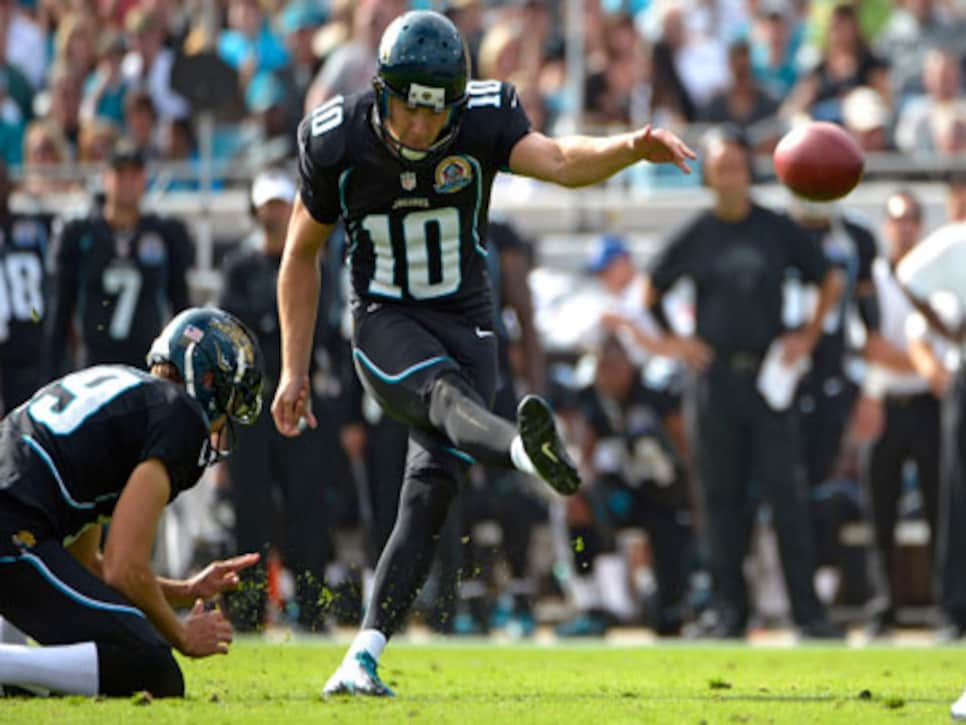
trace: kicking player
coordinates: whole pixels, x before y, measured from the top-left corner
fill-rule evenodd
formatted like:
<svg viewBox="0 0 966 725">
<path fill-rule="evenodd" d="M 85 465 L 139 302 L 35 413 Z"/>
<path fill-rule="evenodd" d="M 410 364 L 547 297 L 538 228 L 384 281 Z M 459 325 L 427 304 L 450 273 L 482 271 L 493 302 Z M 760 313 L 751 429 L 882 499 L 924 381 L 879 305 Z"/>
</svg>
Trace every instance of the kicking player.
<svg viewBox="0 0 966 725">
<path fill-rule="evenodd" d="M 517 469 L 540 476 L 560 494 L 574 494 L 581 481 L 556 431 L 551 410 L 541 398 L 527 395 L 517 407 L 517 426 L 489 412 L 497 380 L 496 344 L 485 244 L 491 184 L 500 169 L 572 187 L 593 184 L 642 159 L 674 163 L 686 172 L 694 153 L 669 131 L 650 128 L 609 138 L 572 137 L 556 141 L 533 131 L 512 85 L 496 81 L 469 81 L 468 51 L 458 31 L 443 15 L 419 10 L 394 19 L 381 38 L 373 89 L 348 97 L 338 96 L 314 109 L 300 125 L 298 163 L 301 187 L 295 204 L 279 278 L 279 298 L 283 348 L 283 372 L 272 408 L 278 429 L 289 436 L 317 423 L 309 407 L 308 363 L 319 285 L 317 258 L 338 219 L 346 224 L 354 301 L 354 362 L 364 386 L 388 413 L 411 426 L 406 470 L 395 527 L 377 566 L 373 592 L 362 629 L 323 692 L 392 695 L 377 673 L 377 663 L 387 639 L 400 626 L 428 572 L 440 530 L 465 467 L 472 462 Z"/>
<path fill-rule="evenodd" d="M 158 520 L 165 505 L 197 482 L 204 468 L 225 455 L 231 446 L 233 422 L 249 425 L 259 415 L 262 378 L 261 356 L 254 336 L 234 318 L 218 309 L 188 309 L 169 323 L 152 345 L 147 360 L 151 373 L 120 365 L 93 366 L 52 382 L 0 422 L 0 615 L 43 646 L 0 645 L 0 685 L 72 694 L 121 696 L 146 689 L 156 697 L 183 696 L 185 683 L 170 648 L 195 658 L 227 652 L 233 630 L 219 610 L 205 611 L 204 600 L 237 586 L 237 572 L 258 562 L 256 553 L 213 563 L 190 580 L 174 581 L 154 576 L 149 564 Z M 180 621 L 173 607 L 193 607 L 188 617 Z M 112 521 L 101 551 L 102 521 Z"/>
</svg>

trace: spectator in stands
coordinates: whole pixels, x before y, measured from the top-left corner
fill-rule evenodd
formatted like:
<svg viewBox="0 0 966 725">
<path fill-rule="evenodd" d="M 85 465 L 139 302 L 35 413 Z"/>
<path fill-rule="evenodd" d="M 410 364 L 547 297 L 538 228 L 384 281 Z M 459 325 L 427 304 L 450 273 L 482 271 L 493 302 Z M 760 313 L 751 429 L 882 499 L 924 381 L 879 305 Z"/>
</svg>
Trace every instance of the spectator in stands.
<svg viewBox="0 0 966 725">
<path fill-rule="evenodd" d="M 683 622 L 687 576 L 686 564 L 691 552 L 690 508 L 684 462 L 684 439 L 680 395 L 651 387 L 643 381 L 641 369 L 633 363 L 628 351 L 617 337 L 606 336 L 597 347 L 594 383 L 579 393 L 578 407 L 586 434 L 579 447 L 588 469 L 594 472 L 575 497 L 567 500 L 571 539 L 579 542 L 575 547 L 575 572 L 572 588 L 579 615 L 557 627 L 558 636 L 602 635 L 612 622 L 622 599 L 621 591 L 627 588 L 627 575 L 614 577 L 611 570 L 594 571 L 597 557 L 613 547 L 615 534 L 622 529 L 646 529 L 653 556 L 654 577 L 657 583 L 657 600 L 648 623 L 661 637 L 679 634 Z"/>
<path fill-rule="evenodd" d="M 924 339 L 921 353 L 933 367 L 928 377 L 919 374 L 913 360 L 912 345 L 907 335 L 907 321 L 914 310 L 895 278 L 895 268 L 922 238 L 923 210 L 918 198 L 911 191 L 900 190 L 888 195 L 883 228 L 886 256 L 875 259 L 873 270 L 881 314 L 882 349 L 870 363 L 863 385 L 863 395 L 881 402 L 884 418 L 881 434 L 867 451 L 863 461 L 863 475 L 875 538 L 875 556 L 872 561 L 872 572 L 877 591 L 870 611 L 869 636 L 878 637 L 890 634 L 895 625 L 895 528 L 904 479 L 904 467 L 907 462 L 915 462 L 917 480 L 930 530 L 929 547 L 934 566 L 937 529 L 940 446 L 940 399 L 948 386 L 949 375 L 939 358 L 940 349 Z"/>
<path fill-rule="evenodd" d="M 444 7 L 444 14 L 453 22 L 466 42 L 470 53 L 471 73 L 473 77 L 480 77 L 478 64 L 479 50 L 484 34 L 484 9 L 482 0 L 447 0 Z"/>
<path fill-rule="evenodd" d="M 292 157 L 295 152 L 295 137 L 290 132 L 291 128 L 286 106 L 285 88 L 274 73 L 262 72 L 255 76 L 248 85 L 245 95 L 246 106 L 249 116 L 242 129 L 242 139 L 239 158 L 254 168 L 275 164 Z"/>
<path fill-rule="evenodd" d="M 485 79 L 506 80 L 521 68 L 521 59 L 522 41 L 525 30 L 515 18 L 509 18 L 490 26 L 486 31 L 481 41 L 478 60 L 480 77 Z"/>
<path fill-rule="evenodd" d="M 966 109 L 966 104 L 962 99 L 962 82 L 961 55 L 946 49 L 932 48 L 925 51 L 921 77 L 925 93 L 910 97 L 901 109 L 896 130 L 896 144 L 905 153 L 926 154 L 936 153 L 942 141 L 944 125 L 948 125 L 947 120 Z"/>
<path fill-rule="evenodd" d="M 86 79 L 80 115 L 85 118 L 102 118 L 121 126 L 124 122 L 124 102 L 129 86 L 122 73 L 122 62 L 126 51 L 122 34 L 110 30 L 102 32 L 98 45 L 97 67 Z"/>
<path fill-rule="evenodd" d="M 261 72 L 272 72 L 286 65 L 289 60 L 288 53 L 283 42 L 275 33 L 264 14 L 259 0 L 231 0 L 228 4 L 228 28 L 221 31 L 218 40 L 218 54 L 224 61 L 238 72 L 241 85 L 244 89 L 255 75 Z"/>
<path fill-rule="evenodd" d="M 850 131 L 865 152 L 884 152 L 893 150 L 891 132 L 891 112 L 879 93 L 871 87 L 859 86 L 848 92 L 842 100 L 842 124 Z"/>
<path fill-rule="evenodd" d="M 794 366 L 810 353 L 820 336 L 822 324 L 840 292 L 840 281 L 828 268 L 821 251 L 792 221 L 755 204 L 750 195 L 750 149 L 738 129 L 722 129 L 707 139 L 704 178 L 714 193 L 715 204 L 678 231 L 652 261 L 645 300 L 664 331 L 671 332 L 662 306 L 663 294 L 684 276 L 695 282 L 695 336 L 672 338 L 680 356 L 693 370 L 690 388 L 695 423 L 690 440 L 700 484 L 704 490 L 709 559 L 714 582 L 718 620 L 707 634 L 720 637 L 743 637 L 751 614 L 742 566 L 748 547 L 754 515 L 762 498 L 769 502 L 794 620 L 804 636 L 823 637 L 841 635 L 828 622 L 814 590 L 815 552 L 808 517 L 807 485 L 800 475 L 795 413 L 788 407 L 790 400 L 764 396 L 757 383 L 766 352 L 778 340 L 785 364 Z M 803 280 L 821 287 L 815 311 L 801 331 L 782 334 L 782 286 L 789 268 L 797 268 Z M 750 488 L 753 480 L 761 492 L 757 494 Z"/>
<path fill-rule="evenodd" d="M 714 96 L 708 104 L 701 109 L 699 119 L 712 123 L 730 123 L 744 129 L 755 147 L 767 151 L 774 147 L 781 135 L 781 130 L 773 121 L 779 107 L 778 101 L 767 93 L 755 78 L 751 62 L 749 45 L 745 39 L 732 42 L 728 50 L 728 60 L 731 78 L 730 86 Z"/>
<path fill-rule="evenodd" d="M 22 159 L 23 137 L 26 125 L 24 116 L 19 106 L 9 93 L 9 83 L 10 77 L 6 69 L 0 67 L 0 160 L 8 165 L 19 165 Z"/>
<path fill-rule="evenodd" d="M 290 62 L 275 72 L 285 91 L 285 103 L 290 125 L 290 132 L 294 137 L 299 122 L 304 114 L 304 101 L 310 85 L 320 66 L 320 62 L 313 50 L 313 37 L 324 21 L 324 15 L 312 0 L 296 0 L 285 6 L 281 14 L 279 25 L 290 57 Z"/>
<path fill-rule="evenodd" d="M 52 66 L 49 81 L 48 95 L 49 99 L 49 106 L 45 115 L 50 120 L 58 125 L 67 140 L 73 157 L 76 152 L 80 123 L 81 84 L 83 80 L 71 68 L 61 62 Z"/>
<path fill-rule="evenodd" d="M 604 67 L 587 78 L 585 97 L 585 116 L 588 122 L 598 124 L 643 125 L 650 117 L 650 105 L 651 93 L 648 58 L 644 43 L 633 21 L 629 16 L 621 15 L 606 21 L 606 45 L 607 59 Z"/>
<path fill-rule="evenodd" d="M 751 51 L 751 61 L 754 74 L 766 93 L 776 100 L 784 99 L 796 84 L 799 76 L 799 71 L 795 59 L 801 40 L 801 26 L 797 24 L 789 3 L 784 0 L 762 0 L 758 2 L 753 32 L 749 40 Z"/>
<path fill-rule="evenodd" d="M 47 75 L 47 65 L 48 61 L 47 42 L 42 28 L 30 16 L 17 0 L 0 0 L 0 66 L 5 65 L 14 66 L 31 85 L 33 90 L 38 90 L 44 86 Z"/>
<path fill-rule="evenodd" d="M 284 565 L 294 574 L 296 588 L 292 617 L 299 627 L 307 631 L 325 630 L 321 577 L 331 557 L 324 490 L 327 479 L 322 448 L 323 428 L 308 430 L 296 438 L 283 437 L 269 421 L 239 432 L 239 444 L 227 462 L 235 511 L 236 544 L 266 555 L 273 546 L 280 548 Z M 265 357 L 263 395 L 268 403 L 280 378 L 281 348 L 276 295 L 276 281 L 296 188 L 292 178 L 280 171 L 266 171 L 255 176 L 249 197 L 257 229 L 225 260 L 223 292 L 218 306 L 242 319 L 256 335 Z M 236 628 L 243 632 L 260 629 L 264 622 L 267 597 L 264 565 L 242 576 L 247 585 L 229 600 L 229 611 Z M 276 491 L 280 495 L 282 527 L 278 531 L 273 514 Z"/>
<path fill-rule="evenodd" d="M 82 164 L 100 164 L 108 161 L 111 151 L 119 137 L 119 128 L 109 121 L 102 118 L 92 118 L 83 121 L 80 128 L 77 161 Z"/>
<path fill-rule="evenodd" d="M 840 122 L 842 118 L 841 101 L 850 90 L 859 86 L 869 86 L 876 90 L 891 108 L 891 89 L 889 83 L 889 65 L 872 52 L 862 34 L 856 9 L 850 2 L 836 3 L 830 18 L 825 45 L 820 59 L 815 68 L 801 78 L 783 105 L 783 114 L 809 113 L 814 119 Z"/>
<path fill-rule="evenodd" d="M 150 94 L 144 91 L 131 91 L 125 96 L 124 107 L 124 126 L 125 134 L 137 147 L 146 159 L 152 160 L 158 158 L 159 154 L 157 145 L 158 115 Z"/>
<path fill-rule="evenodd" d="M 305 99 L 305 108 L 308 112 L 327 99 L 339 94 L 348 95 L 368 87 L 376 71 L 376 50 L 383 32 L 392 19 L 405 12 L 407 5 L 405 0 L 360 0 L 356 3 L 352 18 L 350 40 L 340 45 L 328 56 L 313 82 Z"/>
<path fill-rule="evenodd" d="M 135 7 L 126 15 L 125 26 L 132 47 L 122 62 L 122 74 L 129 85 L 145 91 L 149 94 L 159 117 L 165 119 L 171 117 L 180 118 L 190 116 L 190 104 L 171 88 L 171 72 L 175 58 L 175 52 L 164 45 L 167 29 L 158 15 L 140 7 Z"/>
<path fill-rule="evenodd" d="M 58 26 L 54 41 L 54 63 L 64 65 L 80 78 L 85 79 L 94 68 L 97 61 L 96 27 L 94 19 L 90 16 L 74 12 L 64 17 Z"/>
<path fill-rule="evenodd" d="M 666 124 L 658 118 L 667 118 L 674 122 L 693 122 L 697 116 L 697 103 L 684 81 L 678 68 L 679 56 L 683 51 L 687 43 L 686 28 L 681 7 L 673 3 L 666 2 L 661 5 L 660 34 L 652 44 L 651 66 L 652 70 L 652 93 L 651 106 L 655 115 L 654 124 Z"/>
<path fill-rule="evenodd" d="M 938 114 L 935 120 L 935 133 L 936 153 L 938 157 L 952 160 L 961 158 L 966 149 L 966 105 L 958 104 Z"/>
<path fill-rule="evenodd" d="M 906 99 L 929 91 L 920 74 L 931 48 L 946 48 L 951 55 L 962 57 L 966 49 L 966 17 L 949 3 L 932 0 L 898 0 L 886 26 L 876 40 L 876 50 L 881 56 L 890 58 L 891 64 L 892 88 L 899 106 Z"/>
<path fill-rule="evenodd" d="M 77 186 L 68 179 L 64 178 L 63 174 L 73 159 L 70 146 L 59 125 L 48 119 L 38 119 L 29 124 L 24 135 L 23 172 L 23 181 L 21 188 L 25 193 L 41 197 L 48 194 L 73 190 Z"/>
</svg>

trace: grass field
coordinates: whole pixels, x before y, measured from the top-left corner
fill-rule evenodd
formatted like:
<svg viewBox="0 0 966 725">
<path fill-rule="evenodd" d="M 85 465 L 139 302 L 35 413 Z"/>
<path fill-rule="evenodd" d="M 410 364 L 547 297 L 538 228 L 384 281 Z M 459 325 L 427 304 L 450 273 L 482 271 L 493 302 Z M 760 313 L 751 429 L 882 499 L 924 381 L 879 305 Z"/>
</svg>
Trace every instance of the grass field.
<svg viewBox="0 0 966 725">
<path fill-rule="evenodd" d="M 322 643 L 269 644 L 254 640 L 239 642 L 229 656 L 184 662 L 188 693 L 184 701 L 146 701 L 144 697 L 112 701 L 71 698 L 43 700 L 0 699 L 0 723 L 199 723 L 379 722 L 486 723 L 677 723 L 816 723 L 949 722 L 948 706 L 966 684 L 966 648 L 872 648 L 824 647 L 770 648 L 731 646 L 660 645 L 637 647 L 592 645 L 562 646 L 481 644 L 393 645 L 383 657 L 383 676 L 400 695 L 392 700 L 321 700 L 320 688 L 341 657 L 345 646 Z"/>
</svg>

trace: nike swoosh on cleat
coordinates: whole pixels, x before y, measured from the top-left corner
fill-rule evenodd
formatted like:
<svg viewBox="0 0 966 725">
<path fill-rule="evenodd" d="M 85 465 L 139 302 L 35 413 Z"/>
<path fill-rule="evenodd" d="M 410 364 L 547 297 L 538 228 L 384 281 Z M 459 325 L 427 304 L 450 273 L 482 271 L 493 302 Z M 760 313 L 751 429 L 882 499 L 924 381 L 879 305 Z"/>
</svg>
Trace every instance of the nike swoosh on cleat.
<svg viewBox="0 0 966 725">
<path fill-rule="evenodd" d="M 552 445 L 550 441 L 548 441 L 543 443 L 541 447 L 541 451 L 544 455 L 555 463 L 560 463 L 559 459 L 554 453 L 552 449 Z"/>
<path fill-rule="evenodd" d="M 494 331 L 488 330 L 484 330 L 479 327 L 475 327 L 475 333 L 478 338 L 486 338 L 494 336 Z"/>
</svg>

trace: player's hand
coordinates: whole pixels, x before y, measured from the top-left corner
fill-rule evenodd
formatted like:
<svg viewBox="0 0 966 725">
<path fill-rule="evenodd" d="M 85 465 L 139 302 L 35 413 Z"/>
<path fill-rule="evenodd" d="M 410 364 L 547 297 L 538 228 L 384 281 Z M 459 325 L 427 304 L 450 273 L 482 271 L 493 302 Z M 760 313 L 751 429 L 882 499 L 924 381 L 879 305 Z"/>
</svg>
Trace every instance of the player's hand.
<svg viewBox="0 0 966 725">
<path fill-rule="evenodd" d="M 678 337 L 668 337 L 667 346 L 668 352 L 674 357 L 681 360 L 689 367 L 700 372 L 707 370 L 714 358 L 713 349 L 705 342 L 696 336 Z"/>
<path fill-rule="evenodd" d="M 237 572 L 255 565 L 260 559 L 260 553 L 248 553 L 225 560 L 216 561 L 211 563 L 203 570 L 189 580 L 189 592 L 192 597 L 207 599 L 222 593 L 236 590 L 240 583 Z"/>
<path fill-rule="evenodd" d="M 229 645 L 233 639 L 233 630 L 230 623 L 219 609 L 205 611 L 203 599 L 198 599 L 184 622 L 183 640 L 179 647 L 179 651 L 184 655 L 195 658 L 201 658 L 216 654 L 227 654 Z"/>
<path fill-rule="evenodd" d="M 311 395 L 308 375 L 293 377 L 283 372 L 279 385 L 276 391 L 272 405 L 272 414 L 279 432 L 288 437 L 298 436 L 304 429 L 306 425 L 314 429 L 318 425 L 317 421 L 310 408 Z"/>
<path fill-rule="evenodd" d="M 687 162 L 696 159 L 697 155 L 692 149 L 673 133 L 665 129 L 653 127 L 647 123 L 634 137 L 632 142 L 635 150 L 641 158 L 652 163 L 672 163 L 685 173 L 690 174 L 691 170 Z"/>
</svg>

